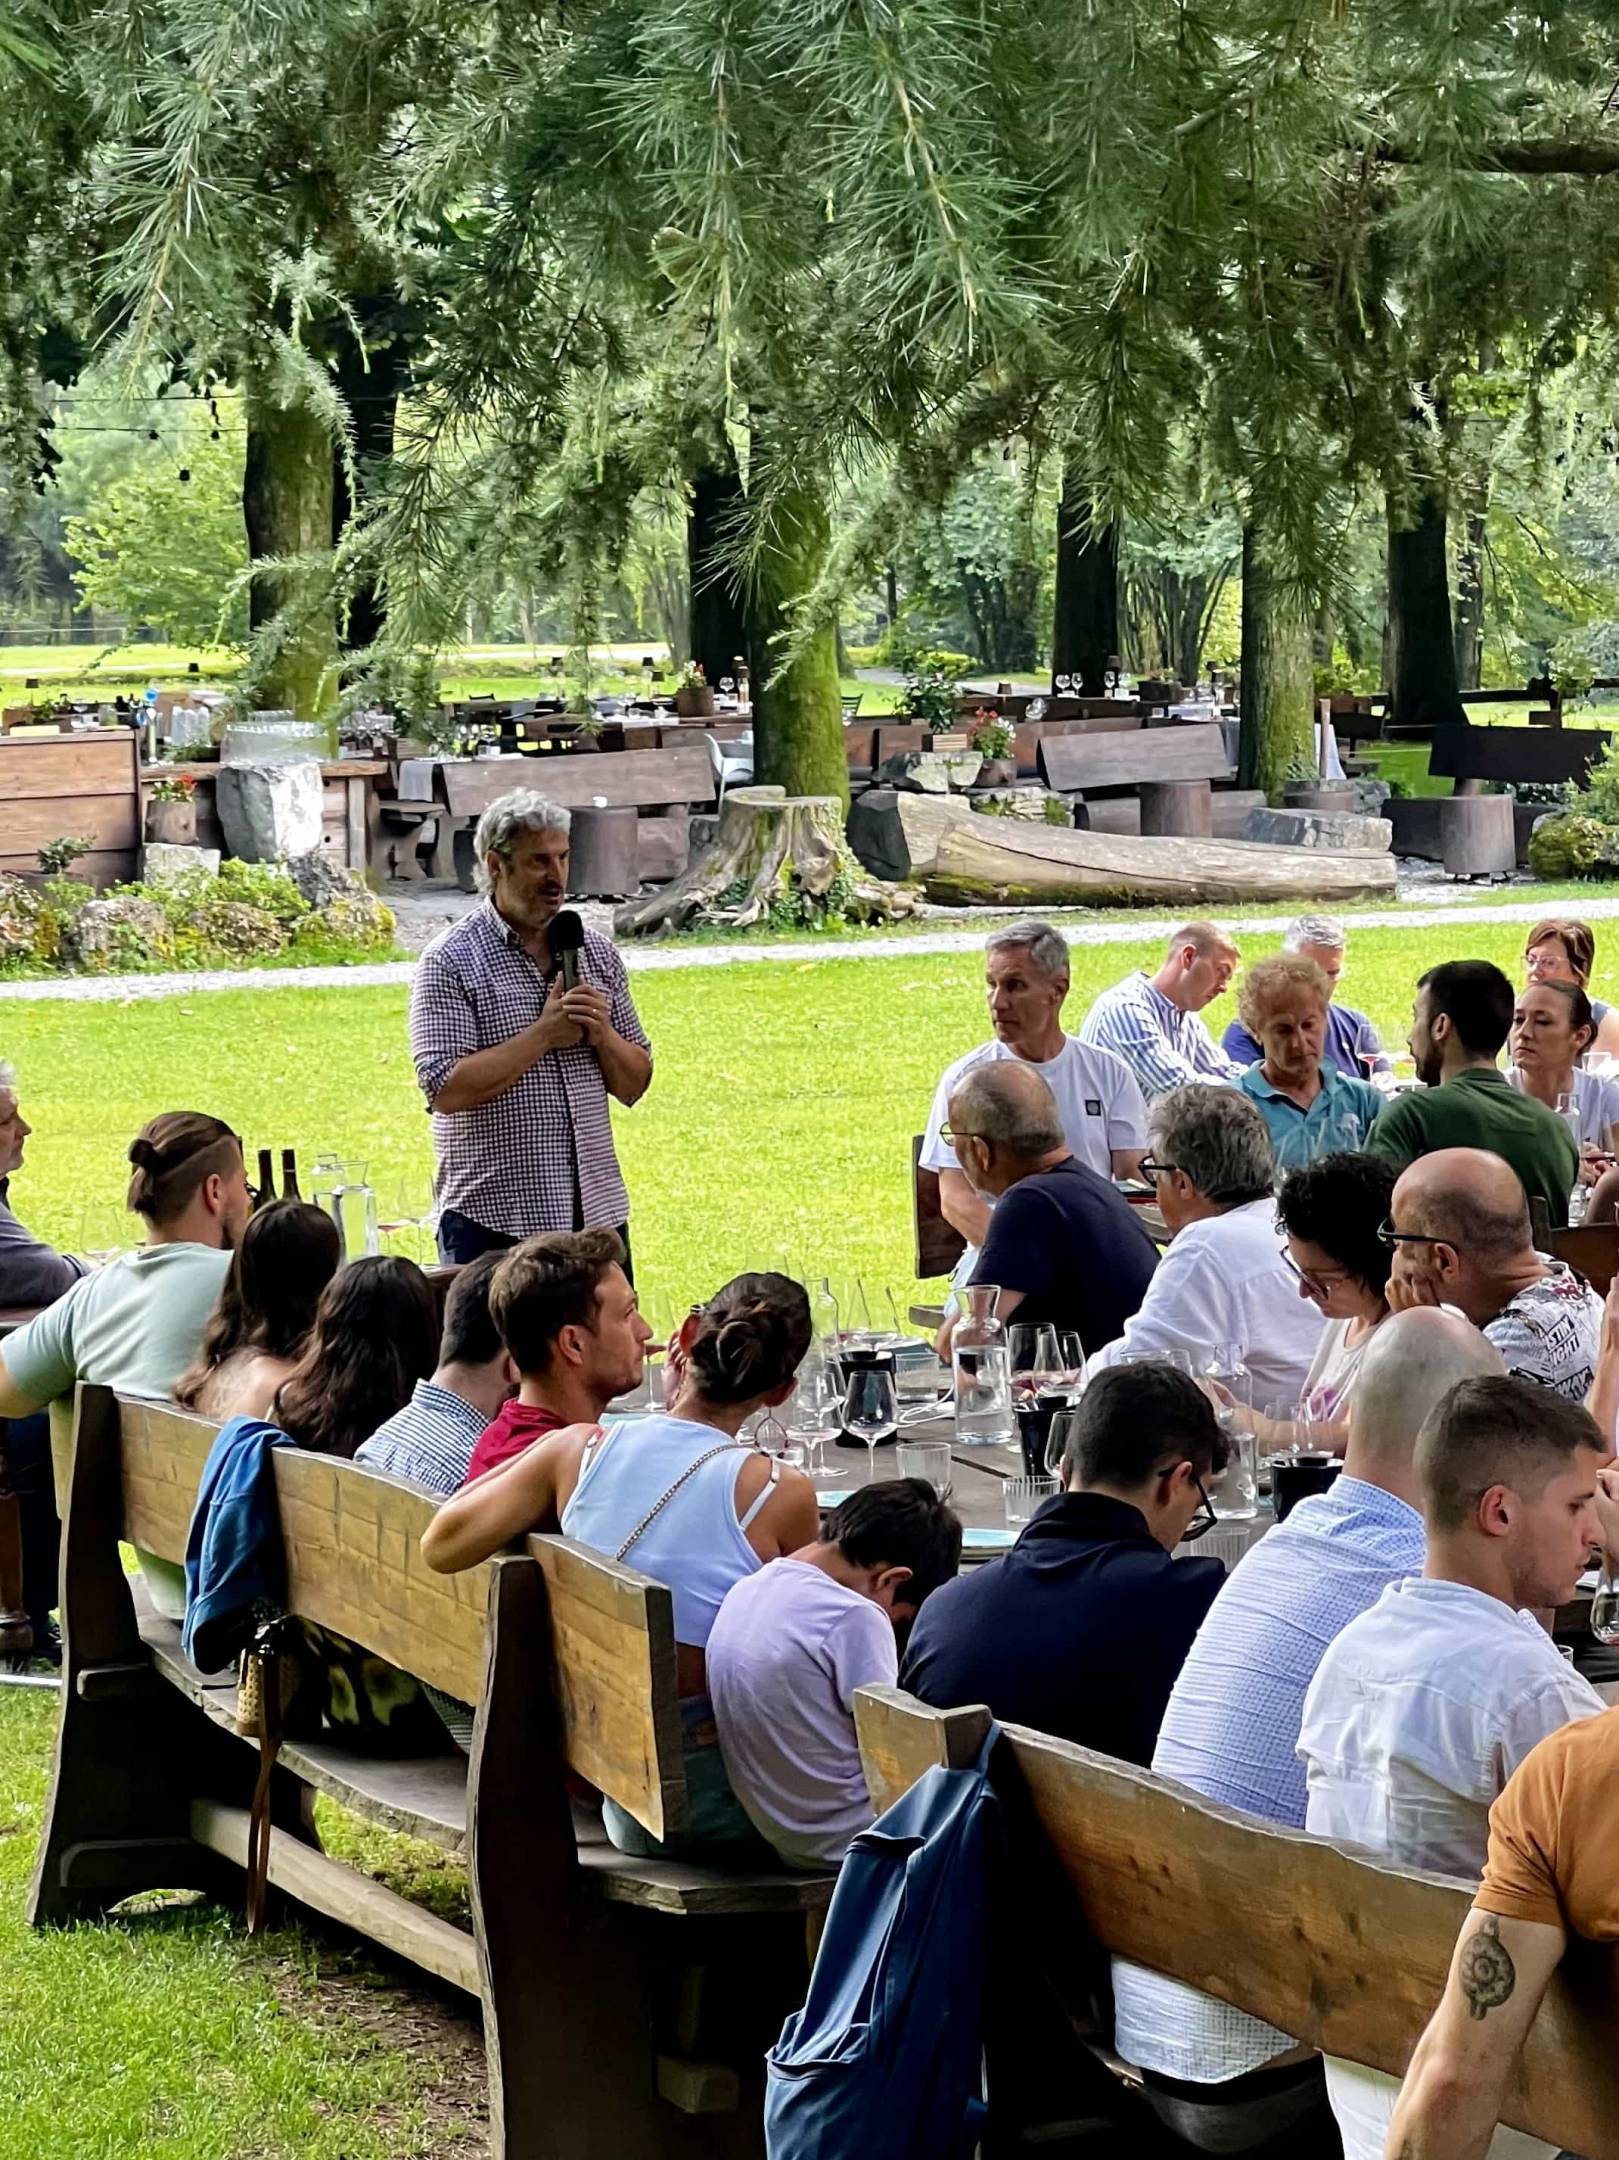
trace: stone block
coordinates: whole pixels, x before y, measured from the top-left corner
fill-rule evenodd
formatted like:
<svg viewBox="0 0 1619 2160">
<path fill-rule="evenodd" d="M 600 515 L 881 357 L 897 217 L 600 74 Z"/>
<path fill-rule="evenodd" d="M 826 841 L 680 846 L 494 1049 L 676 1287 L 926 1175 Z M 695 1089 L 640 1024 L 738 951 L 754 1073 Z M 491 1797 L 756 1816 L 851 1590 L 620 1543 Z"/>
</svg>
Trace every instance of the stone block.
<svg viewBox="0 0 1619 2160">
<path fill-rule="evenodd" d="M 154 902 L 131 896 L 90 901 L 63 928 L 63 954 L 74 964 L 91 968 L 124 965 L 161 954 L 167 942 L 167 926 L 162 909 Z"/>
<path fill-rule="evenodd" d="M 218 849 L 171 843 L 149 842 L 142 847 L 139 862 L 139 880 L 149 884 L 161 884 L 198 871 L 213 876 L 218 874 L 222 856 Z"/>
<path fill-rule="evenodd" d="M 216 781 L 216 807 L 229 854 L 247 861 L 291 860 L 317 851 L 322 835 L 322 780 L 318 761 L 312 758 L 275 764 L 220 765 Z"/>
<path fill-rule="evenodd" d="M 903 750 L 884 760 L 877 775 L 878 784 L 905 791 L 937 795 L 966 791 L 976 780 L 984 762 L 978 753 L 948 754 L 916 750 Z"/>
<path fill-rule="evenodd" d="M 1264 808 L 1249 812 L 1246 839 L 1263 844 L 1362 854 L 1388 853 L 1393 836 L 1389 821 L 1352 812 L 1276 809 Z"/>
<path fill-rule="evenodd" d="M 1047 804 L 1054 801 L 1062 807 L 1064 825 L 1072 822 L 1066 799 L 1034 783 L 1007 787 L 969 790 L 969 802 L 975 811 L 1041 823 L 1055 821 L 1047 812 Z"/>
</svg>

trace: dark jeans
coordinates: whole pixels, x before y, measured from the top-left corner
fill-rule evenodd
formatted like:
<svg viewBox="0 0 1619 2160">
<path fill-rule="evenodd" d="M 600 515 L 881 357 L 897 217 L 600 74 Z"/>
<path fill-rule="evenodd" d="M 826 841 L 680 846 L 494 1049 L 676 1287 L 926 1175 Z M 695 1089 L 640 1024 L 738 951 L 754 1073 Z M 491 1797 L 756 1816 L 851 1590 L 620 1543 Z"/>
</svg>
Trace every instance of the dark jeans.
<svg viewBox="0 0 1619 2160">
<path fill-rule="evenodd" d="M 440 1218 L 438 1229 L 438 1246 L 441 1261 L 452 1264 L 465 1264 L 489 1252 L 510 1250 L 520 1240 L 489 1229 L 457 1211 L 447 1209 Z M 633 1264 L 628 1227 L 627 1223 L 617 1226 L 617 1232 L 625 1251 L 625 1272 L 633 1284 Z"/>
<path fill-rule="evenodd" d="M 24 1609 L 37 1627 L 57 1605 L 60 1533 L 54 1489 L 48 1413 L 40 1412 L 27 1418 L 7 1422 L 1 1433 L 9 1462 L 12 1488 L 17 1495 L 21 1546 Z"/>
<path fill-rule="evenodd" d="M 1277 2069 L 1265 2067 L 1221 2084 L 1199 2085 L 1145 2072 L 1144 2095 L 1161 2122 L 1195 2151 L 1213 2155 L 1241 2155 L 1250 2160 L 1335 2160 L 1342 2152 L 1341 2140 L 1327 2097 L 1321 2058 L 1315 2057 Z"/>
</svg>

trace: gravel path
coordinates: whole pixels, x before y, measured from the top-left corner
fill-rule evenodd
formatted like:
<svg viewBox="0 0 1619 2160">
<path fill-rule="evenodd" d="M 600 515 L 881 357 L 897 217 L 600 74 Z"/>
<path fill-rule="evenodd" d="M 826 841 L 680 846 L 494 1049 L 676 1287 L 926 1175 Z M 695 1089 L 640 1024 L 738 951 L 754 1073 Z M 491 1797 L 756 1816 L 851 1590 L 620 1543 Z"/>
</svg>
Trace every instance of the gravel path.
<svg viewBox="0 0 1619 2160">
<path fill-rule="evenodd" d="M 0 1001 L 122 1002 L 228 991 L 408 985 L 414 971 L 414 960 L 385 964 L 76 978 L 0 983 Z M 625 946 L 622 953 L 631 974 L 748 964 L 848 961 L 978 951 L 986 934 L 980 925 L 845 944 L 826 940 L 703 946 Z M 1340 918 L 1353 929 L 1423 929 L 1465 921 L 1491 924 L 1535 922 L 1548 912 L 1545 902 L 1470 907 L 1461 919 L 1453 906 L 1344 912 Z M 1084 947 L 1124 945 L 1160 936 L 1175 918 L 1164 914 L 1104 922 L 1063 922 L 1061 911 L 1052 911 L 1071 944 Z M 435 891 L 419 900 L 414 894 L 401 912 L 400 941 L 419 951 L 429 938 L 476 903 L 461 894 Z M 1280 918 L 1224 918 L 1238 935 L 1276 933 Z M 1619 899 L 1591 899 L 1580 903 L 1582 919 L 1605 920 L 1619 918 Z M 591 927 L 610 930 L 611 908 L 587 903 L 579 909 Z M 396 906 L 401 896 L 390 893 L 389 905 Z"/>
</svg>

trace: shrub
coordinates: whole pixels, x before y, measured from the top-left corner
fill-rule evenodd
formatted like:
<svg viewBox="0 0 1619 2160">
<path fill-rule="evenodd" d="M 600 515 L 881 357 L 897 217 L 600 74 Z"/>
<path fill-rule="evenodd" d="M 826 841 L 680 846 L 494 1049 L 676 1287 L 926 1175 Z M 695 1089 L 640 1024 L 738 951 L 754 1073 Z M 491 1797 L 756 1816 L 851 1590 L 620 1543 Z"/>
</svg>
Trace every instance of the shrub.
<svg viewBox="0 0 1619 2160">
<path fill-rule="evenodd" d="M 1589 815 L 1575 814 L 1546 818 L 1535 827 L 1528 845 L 1529 864 L 1536 877 L 1547 880 L 1602 877 L 1619 874 L 1619 830 Z"/>
</svg>

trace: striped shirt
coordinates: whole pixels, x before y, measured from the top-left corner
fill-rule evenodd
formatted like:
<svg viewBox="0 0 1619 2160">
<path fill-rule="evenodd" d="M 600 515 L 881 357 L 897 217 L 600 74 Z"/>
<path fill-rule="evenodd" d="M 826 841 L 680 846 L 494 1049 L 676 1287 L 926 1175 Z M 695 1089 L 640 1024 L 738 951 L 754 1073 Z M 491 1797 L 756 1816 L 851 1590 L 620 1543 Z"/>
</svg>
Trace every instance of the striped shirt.
<svg viewBox="0 0 1619 2160">
<path fill-rule="evenodd" d="M 493 1101 L 452 1113 L 432 1112 L 437 1206 L 511 1239 L 581 1227 L 619 1227 L 627 1221 L 629 1203 L 614 1148 L 605 1079 L 595 1051 L 583 1043 L 546 1052 Z M 487 900 L 426 948 L 414 977 L 409 1017 L 415 1075 L 430 1108 L 461 1059 L 508 1041 L 541 1018 L 551 986 L 510 926 Z M 610 1024 L 624 1040 L 651 1051 L 631 999 L 624 962 L 609 940 L 588 930 L 580 956 L 580 978 L 608 994 Z"/>
<path fill-rule="evenodd" d="M 1099 995 L 1079 1028 L 1079 1041 L 1113 1051 L 1130 1066 L 1148 1102 L 1188 1082 L 1236 1082 L 1243 1069 L 1216 1046 L 1201 1015 L 1184 1011 L 1163 994 L 1144 972 L 1140 971 Z"/>
<path fill-rule="evenodd" d="M 1426 1539 L 1421 1515 L 1387 1490 L 1345 1474 L 1324 1494 L 1309 1497 L 1247 1551 L 1210 1608 L 1168 1701 L 1151 1768 L 1215 1802 L 1302 1830 L 1306 1815 L 1306 1774 L 1297 1752 L 1306 1695 L 1329 1644 L 1394 1582 L 1423 1572 Z M 1138 1965 L 1114 1960 L 1115 2046 L 1127 2061 L 1162 2075 L 1197 2083 L 1221 2083 L 1252 2071 L 1294 2045 L 1290 2038 L 1244 2012 Z"/>
<path fill-rule="evenodd" d="M 410 1401 L 357 1448 L 354 1460 L 364 1467 L 421 1484 L 446 1496 L 459 1490 L 466 1478 L 472 1453 L 488 1422 L 483 1412 L 449 1389 L 425 1380 L 417 1382 Z"/>
</svg>

